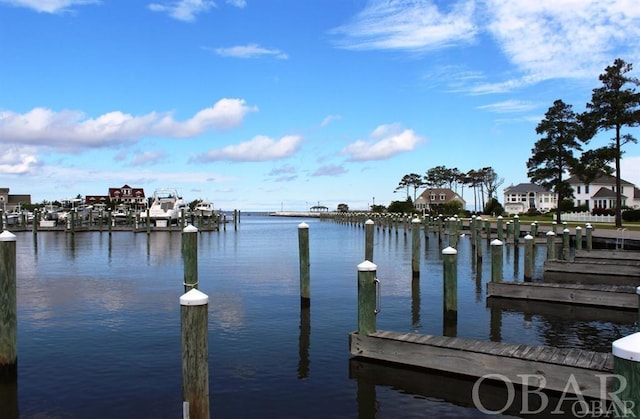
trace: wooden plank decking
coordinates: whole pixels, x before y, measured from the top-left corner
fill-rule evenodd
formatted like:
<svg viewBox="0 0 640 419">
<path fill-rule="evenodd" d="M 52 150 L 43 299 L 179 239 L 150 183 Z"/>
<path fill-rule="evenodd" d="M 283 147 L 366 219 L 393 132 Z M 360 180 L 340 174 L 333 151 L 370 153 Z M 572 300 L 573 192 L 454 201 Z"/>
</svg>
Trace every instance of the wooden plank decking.
<svg viewBox="0 0 640 419">
<path fill-rule="evenodd" d="M 377 331 L 365 336 L 354 332 L 350 334 L 350 353 L 355 356 L 478 377 L 488 374 L 500 374 L 517 384 L 526 384 L 522 377 L 527 377 L 529 385 L 542 386 L 547 389 L 557 391 L 567 391 L 567 382 L 572 376 L 579 385 L 581 394 L 587 397 L 601 397 L 601 379 L 599 375 L 612 373 L 613 357 L 610 353 L 604 353 L 575 349 L 569 349 L 480 341 L 460 338 L 385 331 Z"/>
<path fill-rule="evenodd" d="M 496 283 L 490 281 L 487 285 L 487 297 L 493 297 L 514 298 L 519 299 L 549 301 L 576 304 L 633 309 L 638 308 L 638 299 L 635 286 L 627 285 L 590 285 L 574 284 L 506 282 Z"/>
</svg>

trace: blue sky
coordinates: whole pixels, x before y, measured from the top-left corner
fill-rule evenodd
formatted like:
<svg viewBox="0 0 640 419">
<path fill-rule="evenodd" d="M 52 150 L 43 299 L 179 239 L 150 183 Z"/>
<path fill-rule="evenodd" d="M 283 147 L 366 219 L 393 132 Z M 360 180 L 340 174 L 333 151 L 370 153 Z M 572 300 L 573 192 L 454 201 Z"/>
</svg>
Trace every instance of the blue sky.
<svg viewBox="0 0 640 419">
<path fill-rule="evenodd" d="M 364 209 L 373 203 L 386 205 L 405 196 L 394 191 L 403 175 L 442 165 L 465 171 L 491 165 L 507 185 L 527 182 L 526 162 L 537 139 L 535 128 L 555 99 L 562 99 L 580 113 L 599 84 L 598 75 L 619 56 L 640 70 L 640 9 L 634 0 L 443 1 L 281 0 L 0 0 L 0 184 L 14 194 L 31 194 L 33 202 L 107 193 L 108 187 L 141 186 L 149 196 L 156 188 L 175 187 L 188 200 L 211 199 L 218 208 L 250 210 L 303 210 L 318 203 L 333 209 L 342 202 L 354 209 Z M 640 185 L 640 144 L 626 145 L 622 178 Z M 591 146 L 605 145 L 612 134 L 608 132 L 591 141 Z M 472 208 L 473 193 L 463 194 Z"/>
</svg>

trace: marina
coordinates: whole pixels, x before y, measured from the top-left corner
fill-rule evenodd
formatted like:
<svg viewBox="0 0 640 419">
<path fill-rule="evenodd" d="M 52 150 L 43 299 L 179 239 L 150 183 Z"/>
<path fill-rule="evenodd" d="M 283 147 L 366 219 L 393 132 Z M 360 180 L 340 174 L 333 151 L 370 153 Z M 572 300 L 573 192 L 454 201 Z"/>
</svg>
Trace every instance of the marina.
<svg viewBox="0 0 640 419">
<path fill-rule="evenodd" d="M 420 397 L 426 387 L 419 386 L 412 394 L 384 384 L 374 385 L 374 400 L 360 398 L 363 377 L 358 378 L 347 345 L 350 333 L 357 328 L 357 267 L 366 255 L 363 225 L 347 225 L 317 218 L 244 217 L 235 229 L 198 233 L 199 289 L 210 296 L 209 316 L 211 412 L 216 417 L 363 417 L 372 407 L 390 417 L 424 417 L 427 412 L 438 412 L 438 417 L 484 417 L 469 398 L 461 406 L 458 392 L 437 400 Z M 180 336 L 178 297 L 184 292 L 180 231 L 155 231 L 150 236 L 123 231 L 70 234 L 56 230 L 35 235 L 28 231 L 17 233 L 18 258 L 19 378 L 13 408 L 23 416 L 106 417 L 178 417 L 181 411 Z M 486 352 L 516 348 L 547 347 L 561 350 L 555 354 L 585 362 L 585 356 L 567 356 L 574 349 L 590 354 L 590 361 L 610 356 L 612 342 L 635 331 L 636 310 L 610 309 L 611 315 L 584 317 L 562 309 L 537 311 L 537 305 L 495 305 L 485 290 L 492 277 L 490 257 L 478 261 L 471 251 L 470 235 L 458 238 L 458 295 L 460 308 L 453 327 L 443 316 L 443 263 L 437 233 L 429 232 L 422 242 L 419 276 L 412 274 L 412 238 L 401 232 L 376 228 L 373 255 L 382 287 L 381 308 L 376 320 L 383 336 L 430 336 L 443 342 L 475 342 L 476 350 L 484 344 Z M 309 225 L 310 247 L 310 305 L 305 309 L 300 306 L 297 230 L 301 220 Z M 524 252 L 505 247 L 504 281 L 522 282 Z M 535 281 L 543 277 L 544 246 L 537 246 Z M 485 256 L 490 254 L 486 240 L 482 239 Z M 85 391 L 66 396 L 80 385 Z"/>
</svg>

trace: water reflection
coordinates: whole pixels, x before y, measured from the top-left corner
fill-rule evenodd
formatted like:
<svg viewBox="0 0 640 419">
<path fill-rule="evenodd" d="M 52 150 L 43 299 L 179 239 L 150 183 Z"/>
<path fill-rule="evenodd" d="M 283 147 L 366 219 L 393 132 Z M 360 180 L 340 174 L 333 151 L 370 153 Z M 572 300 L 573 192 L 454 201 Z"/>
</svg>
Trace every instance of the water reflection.
<svg viewBox="0 0 640 419">
<path fill-rule="evenodd" d="M 299 344 L 299 361 L 297 371 L 297 375 L 298 379 L 303 379 L 308 378 L 309 372 L 309 363 L 310 365 L 309 356 L 310 334 L 311 325 L 310 327 L 310 307 L 301 307 L 300 312 L 300 321 Z"/>
</svg>

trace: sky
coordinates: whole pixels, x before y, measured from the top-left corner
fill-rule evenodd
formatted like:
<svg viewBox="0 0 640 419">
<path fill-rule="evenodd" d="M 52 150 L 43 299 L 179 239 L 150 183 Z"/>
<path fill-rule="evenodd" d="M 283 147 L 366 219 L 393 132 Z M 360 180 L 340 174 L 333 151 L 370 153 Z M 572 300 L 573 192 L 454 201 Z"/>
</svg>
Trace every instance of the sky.
<svg viewBox="0 0 640 419">
<path fill-rule="evenodd" d="M 539 137 L 534 130 L 554 101 L 560 98 L 581 113 L 599 82 L 598 77 L 617 57 L 635 65 L 632 75 L 637 76 L 640 65 L 640 11 L 635 0 L 373 0 L 0 0 L 0 187 L 10 187 L 10 194 L 30 194 L 33 202 L 60 200 L 82 195 L 106 195 L 109 187 L 138 186 L 150 197 L 157 188 L 174 187 L 188 201 L 204 198 L 223 210 L 264 211 L 305 210 L 316 204 L 335 210 L 339 202 L 356 211 L 406 198 L 406 190 L 395 191 L 404 174 L 421 174 L 438 165 L 465 171 L 491 166 L 504 181 L 498 197 L 502 201 L 502 187 L 528 181 L 526 163 Z M 640 186 L 640 144 L 624 146 L 622 178 Z M 614 133 L 602 132 L 585 149 L 606 145 Z M 473 192 L 458 191 L 473 208 Z M 623 132 L 640 137 L 637 127 Z"/>
</svg>

